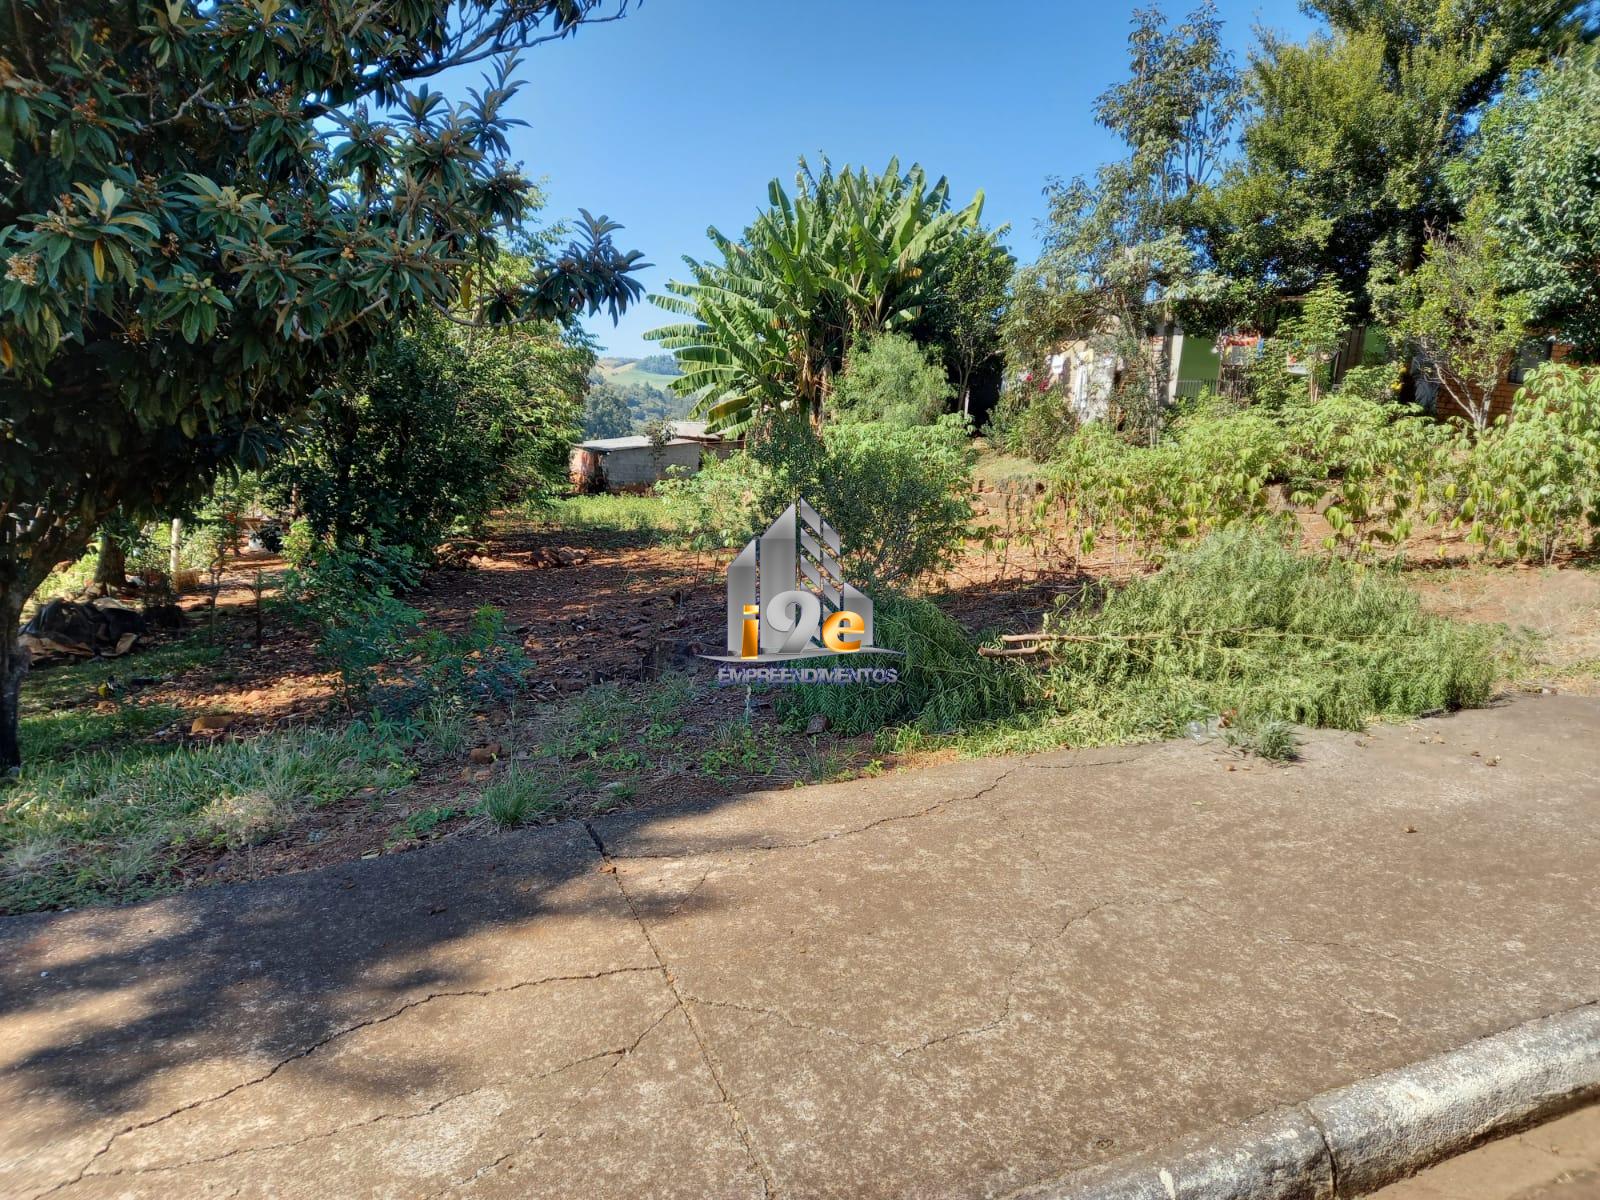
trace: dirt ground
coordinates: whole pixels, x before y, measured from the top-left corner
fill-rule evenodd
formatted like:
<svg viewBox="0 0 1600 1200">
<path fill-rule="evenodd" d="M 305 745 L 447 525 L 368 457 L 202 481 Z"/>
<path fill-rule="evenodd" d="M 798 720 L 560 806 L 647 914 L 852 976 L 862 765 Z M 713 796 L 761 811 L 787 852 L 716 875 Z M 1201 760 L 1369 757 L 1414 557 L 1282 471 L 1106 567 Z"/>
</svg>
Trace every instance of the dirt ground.
<svg viewBox="0 0 1600 1200">
<path fill-rule="evenodd" d="M 599 529 L 570 529 L 506 518 L 464 570 L 433 570 L 409 600 L 437 628 L 459 628 L 483 605 L 499 607 L 533 663 L 527 696 L 515 710 L 474 714 L 469 747 L 499 749 L 490 763 L 475 762 L 469 752 L 420 762 L 414 782 L 385 795 L 362 794 L 313 810 L 279 835 L 243 850 L 196 849 L 182 870 L 185 881 L 239 880 L 401 851 L 429 841 L 488 829 L 468 800 L 509 763 L 547 758 L 552 715 L 597 697 L 586 720 L 605 722 L 610 703 L 626 706 L 664 672 L 686 672 L 694 682 L 669 738 L 636 746 L 619 732 L 605 752 L 573 757 L 570 794 L 548 819 L 737 794 L 756 788 L 830 781 L 907 764 L 876 750 L 871 738 L 797 737 L 779 730 L 768 699 L 714 686 L 696 655 L 719 646 L 723 620 L 723 562 L 690 556 L 645 534 Z M 159 744 L 248 737 L 302 723 L 347 720 L 332 675 L 317 658 L 310 637 L 267 603 L 258 646 L 253 584 L 258 572 L 270 582 L 284 566 L 279 558 L 246 554 L 227 571 L 218 600 L 217 658 L 161 678 L 141 677 L 139 652 L 121 661 L 141 704 L 170 707 L 182 716 L 146 739 Z M 1521 656 L 1507 684 L 1523 691 L 1600 692 L 1600 570 L 1571 567 L 1543 570 L 1448 567 L 1409 574 L 1429 608 L 1463 620 L 1501 622 L 1516 632 Z M 1109 553 L 1072 571 L 1051 570 L 1036 554 L 993 538 L 987 548 L 976 542 L 942 581 L 936 599 L 973 634 L 1034 630 L 1052 604 L 1140 568 Z M 211 638 L 207 597 L 191 596 L 189 641 Z M 127 698 L 87 687 L 71 704 L 107 711 Z M 194 718 L 219 717 L 225 729 L 195 733 Z M 729 730 L 748 731 L 735 745 Z M 42 668 L 40 677 L 73 667 Z"/>
</svg>

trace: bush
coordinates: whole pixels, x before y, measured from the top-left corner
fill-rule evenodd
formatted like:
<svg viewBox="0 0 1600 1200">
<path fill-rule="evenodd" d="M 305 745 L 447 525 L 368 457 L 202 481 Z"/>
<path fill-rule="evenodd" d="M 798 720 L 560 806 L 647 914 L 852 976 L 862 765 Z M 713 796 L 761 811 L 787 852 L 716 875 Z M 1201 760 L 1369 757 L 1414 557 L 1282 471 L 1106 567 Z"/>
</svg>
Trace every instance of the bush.
<svg viewBox="0 0 1600 1200">
<path fill-rule="evenodd" d="M 834 412 L 845 421 L 880 423 L 899 428 L 930 424 L 944 414 L 955 393 L 937 356 L 903 335 L 883 334 L 854 348 L 830 398 Z"/>
<path fill-rule="evenodd" d="M 1282 429 L 1268 414 L 1252 410 L 1222 413 L 1203 407 L 1175 421 L 1164 438 L 1152 447 L 1134 447 L 1101 423 L 1085 427 L 1066 443 L 1051 466 L 1048 498 L 1061 512 L 1073 551 L 1088 555 L 1104 530 L 1129 540 L 1142 556 L 1156 557 L 1181 543 L 1239 523 L 1256 523 L 1273 517 L 1268 483 L 1281 468 Z"/>
<path fill-rule="evenodd" d="M 691 547 L 723 549 L 741 546 L 801 497 L 810 501 L 841 536 L 846 577 L 863 589 L 903 587 L 948 564 L 962 546 L 972 514 L 969 498 L 973 454 L 964 417 L 946 415 L 932 425 L 906 428 L 876 423 L 841 423 L 827 428 L 820 436 L 802 421 L 782 421 L 766 429 L 750 450 L 709 465 L 695 476 L 669 484 L 666 489 L 680 537 Z"/>
<path fill-rule="evenodd" d="M 1009 453 L 1043 463 L 1053 459 L 1079 427 L 1076 414 L 1063 391 L 1056 389 L 1041 390 L 1030 382 L 1011 386 L 1001 396 L 984 431 L 990 439 Z"/>
<path fill-rule="evenodd" d="M 1460 511 L 1470 537 L 1489 557 L 1551 562 L 1560 552 L 1587 548 L 1600 521 L 1600 377 L 1566 365 L 1550 365 L 1537 372 L 1519 394 L 1511 415 L 1500 417 L 1472 443 L 1465 456 Z"/>
<path fill-rule="evenodd" d="M 377 542 L 408 547 L 418 561 L 426 561 L 449 534 L 478 525 L 506 495 L 537 496 L 565 483 L 568 450 L 578 434 L 589 352 L 540 327 L 510 331 L 481 331 L 469 339 L 434 317 L 393 332 L 360 368 L 347 373 L 332 389 L 268 475 L 268 493 L 284 509 L 294 504 L 316 536 L 348 549 L 363 549 Z"/>
<path fill-rule="evenodd" d="M 399 599 L 395 593 L 415 585 L 418 575 L 408 548 L 392 549 L 379 542 L 365 553 L 322 546 L 311 555 L 309 562 L 286 573 L 283 594 L 292 617 L 320 632 L 316 650 L 338 670 L 346 704 L 367 703 L 390 715 L 412 712 L 439 699 L 458 699 L 471 703 L 503 701 L 517 693 L 528 668 L 527 656 L 506 629 L 503 612 L 489 606 L 476 611 L 467 629 L 459 633 L 420 630 L 422 614 Z"/>
</svg>

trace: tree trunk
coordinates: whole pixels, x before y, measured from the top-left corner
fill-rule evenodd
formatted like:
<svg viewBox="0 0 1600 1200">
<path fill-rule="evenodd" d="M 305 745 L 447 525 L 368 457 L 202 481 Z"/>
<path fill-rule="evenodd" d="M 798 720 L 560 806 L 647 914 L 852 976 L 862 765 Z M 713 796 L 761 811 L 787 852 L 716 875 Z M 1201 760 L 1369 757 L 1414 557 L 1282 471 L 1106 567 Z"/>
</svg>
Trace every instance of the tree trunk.
<svg viewBox="0 0 1600 1200">
<path fill-rule="evenodd" d="M 0 593 L 0 779 L 21 768 L 21 754 L 19 741 L 20 685 L 29 665 L 30 655 L 17 643 L 20 622 L 21 598 L 9 592 Z"/>
<path fill-rule="evenodd" d="M 94 583 L 120 588 L 126 586 L 126 561 L 123 546 L 108 532 L 102 529 L 100 550 L 94 577 Z"/>
<path fill-rule="evenodd" d="M 171 525 L 169 549 L 169 581 L 174 594 L 177 590 L 177 577 L 181 568 L 181 547 L 184 524 L 182 518 L 173 518 Z"/>
</svg>

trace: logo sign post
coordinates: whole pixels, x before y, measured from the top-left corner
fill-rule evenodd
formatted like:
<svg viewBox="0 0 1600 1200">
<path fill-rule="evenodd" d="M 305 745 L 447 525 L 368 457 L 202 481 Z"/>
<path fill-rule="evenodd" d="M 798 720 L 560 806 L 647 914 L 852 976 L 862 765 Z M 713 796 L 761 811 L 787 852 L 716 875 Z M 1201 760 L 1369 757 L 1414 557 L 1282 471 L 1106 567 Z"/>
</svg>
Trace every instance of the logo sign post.
<svg viewBox="0 0 1600 1200">
<path fill-rule="evenodd" d="M 897 682 L 897 669 L 774 669 L 772 664 L 860 653 L 895 654 L 874 646 L 874 609 L 872 600 L 845 580 L 840 566 L 841 538 L 803 498 L 785 511 L 763 534 L 749 542 L 729 566 L 727 598 L 727 656 L 705 656 L 723 664 L 745 664 L 744 668 L 719 667 L 718 683 L 834 683 Z"/>
</svg>

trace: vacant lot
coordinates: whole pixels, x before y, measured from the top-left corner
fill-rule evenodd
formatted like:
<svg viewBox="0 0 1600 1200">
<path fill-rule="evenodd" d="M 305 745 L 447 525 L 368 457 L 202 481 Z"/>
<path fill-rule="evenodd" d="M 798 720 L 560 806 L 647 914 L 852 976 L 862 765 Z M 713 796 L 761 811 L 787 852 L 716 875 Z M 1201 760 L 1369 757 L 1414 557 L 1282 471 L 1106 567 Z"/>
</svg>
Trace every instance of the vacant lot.
<svg viewBox="0 0 1600 1200">
<path fill-rule="evenodd" d="M 781 719 L 771 695 L 718 687 L 699 653 L 718 649 L 723 629 L 723 559 L 679 550 L 665 535 L 661 504 L 651 498 L 569 500 L 534 518 L 505 515 L 464 569 L 433 571 L 412 600 L 434 628 L 462 628 L 482 605 L 499 607 L 532 661 L 527 688 L 514 702 L 473 710 L 457 706 L 390 723 L 347 709 L 309 634 L 289 621 L 268 593 L 256 642 L 255 573 L 273 579 L 283 564 L 260 554 L 238 560 L 223 584 L 214 625 L 204 597 L 189 597 L 190 629 L 125 658 L 37 669 L 26 682 L 24 736 L 36 787 L 19 790 L 0 810 L 5 849 L 2 903 L 10 911 L 133 898 L 194 883 L 244 879 L 406 850 L 437 839 L 679 801 L 841 779 L 950 755 L 948 746 L 897 755 L 887 742 Z M 1457 567 L 1409 572 L 1406 578 L 1435 612 L 1507 626 L 1506 687 L 1588 692 L 1600 682 L 1600 572 L 1578 566 L 1529 570 Z M 968 552 L 932 595 L 972 636 L 1033 631 L 1058 597 L 1085 595 L 1142 569 L 1110 551 L 1065 571 L 1051 569 L 1037 550 L 1002 535 L 1006 504 L 992 494 Z"/>
</svg>

